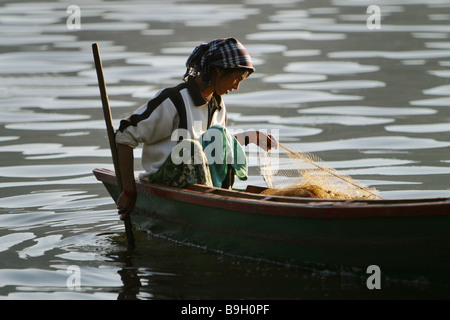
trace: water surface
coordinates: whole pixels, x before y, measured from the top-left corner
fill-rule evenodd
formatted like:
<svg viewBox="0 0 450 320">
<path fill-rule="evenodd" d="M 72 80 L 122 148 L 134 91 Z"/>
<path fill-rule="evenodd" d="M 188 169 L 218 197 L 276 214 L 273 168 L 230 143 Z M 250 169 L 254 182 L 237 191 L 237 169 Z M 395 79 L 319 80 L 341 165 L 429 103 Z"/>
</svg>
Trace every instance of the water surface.
<svg viewBox="0 0 450 320">
<path fill-rule="evenodd" d="M 347 1 L 333 0 L 275 1 L 257 0 L 235 1 L 50 1 L 25 1 L 0 2 L 0 299 L 309 299 L 366 298 L 449 298 L 449 289 L 420 278 L 409 281 L 385 279 L 381 291 L 367 290 L 365 274 L 293 268 L 228 256 L 183 246 L 137 233 L 137 249 L 131 253 L 126 250 L 123 225 L 117 218 L 115 206 L 104 188 L 92 176 L 91 170 L 97 167 L 112 168 L 92 57 L 91 43 L 99 43 L 115 126 L 119 120 L 147 101 L 160 89 L 180 82 L 186 58 L 196 45 L 218 37 L 235 36 L 245 44 L 253 58 L 257 72 L 242 84 L 240 90 L 225 97 L 229 112 L 229 128 L 278 130 L 280 142 L 319 156 L 330 165 L 379 190 L 383 198 L 449 197 L 450 159 L 449 95 L 450 29 L 447 12 L 450 6 L 447 0 L 387 0 Z M 379 5 L 382 13 L 381 29 L 367 29 L 368 5 Z M 80 29 L 68 29 L 68 5 L 78 5 L 81 11 Z M 236 187 L 245 187 L 247 183 L 265 185 L 255 165 L 251 165 L 249 181 L 236 183 Z M 81 271 L 81 286 L 73 288 L 68 281 L 73 265 Z M 136 150 L 136 169 L 140 168 L 140 153 Z"/>
</svg>

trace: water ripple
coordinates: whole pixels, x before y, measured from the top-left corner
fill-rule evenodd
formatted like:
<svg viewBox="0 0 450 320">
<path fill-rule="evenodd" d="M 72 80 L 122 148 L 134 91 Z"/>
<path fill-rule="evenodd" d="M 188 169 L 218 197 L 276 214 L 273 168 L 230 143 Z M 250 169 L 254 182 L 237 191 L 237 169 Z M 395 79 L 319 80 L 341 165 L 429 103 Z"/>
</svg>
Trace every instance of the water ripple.
<svg viewBox="0 0 450 320">
<path fill-rule="evenodd" d="M 49 72 L 58 73 L 75 72 L 83 70 L 92 69 L 92 66 L 89 64 L 78 63 L 54 62 L 49 62 L 41 61 L 37 62 L 31 61 L 0 61 L 0 74 L 33 74 L 40 73 L 44 74 Z"/>
<path fill-rule="evenodd" d="M 86 163 L 88 164 L 67 164 L 39 165 L 15 166 L 6 166 L 0 167 L 0 176 L 3 177 L 31 178 L 43 178 L 66 177 L 76 176 L 89 174 L 90 175 L 93 168 L 99 167 L 105 165 L 103 164 Z"/>
<path fill-rule="evenodd" d="M 18 254 L 20 258 L 37 257 L 44 255 L 45 252 L 52 250 L 60 244 L 62 236 L 61 233 L 57 235 L 51 235 L 39 238 L 33 240 L 37 243 L 35 245 L 26 248 L 20 251 Z"/>
<path fill-rule="evenodd" d="M 269 83 L 282 83 L 301 82 L 322 81 L 327 79 L 327 75 L 315 74 L 276 74 L 264 78 L 263 81 Z"/>
<path fill-rule="evenodd" d="M 185 68 L 178 67 L 164 67 L 142 66 L 123 66 L 119 67 L 114 67 L 104 68 L 105 79 L 110 79 L 113 81 L 138 81 L 148 83 L 157 83 L 159 84 L 170 79 L 176 78 L 181 79 L 181 75 L 185 72 Z M 96 77 L 95 73 L 92 69 L 88 71 L 80 72 L 80 75 L 94 78 Z"/>
<path fill-rule="evenodd" d="M 394 122 L 394 119 L 386 118 L 374 117 L 352 116 L 332 116 L 328 115 L 320 116 L 310 116 L 288 117 L 257 115 L 244 116 L 243 114 L 238 116 L 231 116 L 230 119 L 236 122 L 268 122 L 279 125 L 281 124 L 296 125 L 295 128 L 299 125 L 339 124 L 342 125 L 353 126 L 376 125 Z"/>
<path fill-rule="evenodd" d="M 15 97 L 0 99 L 0 103 L 3 109 L 20 110 L 26 108 L 38 108 L 46 110 L 59 110 L 68 109 L 72 110 L 77 109 L 88 109 L 95 108 L 99 110 L 101 109 L 101 101 L 98 99 L 72 99 L 66 98 L 60 99 L 53 97 L 31 97 L 33 96 L 20 97 Z M 110 102 L 110 107 L 112 108 L 127 107 L 134 106 L 135 102 L 125 101 L 121 101 L 113 98 Z"/>
<path fill-rule="evenodd" d="M 86 293 L 83 294 L 75 292 L 71 292 L 67 287 L 67 265 L 65 266 L 60 266 L 60 270 L 56 269 L 45 270 L 36 268 L 14 269 L 4 269 L 0 270 L 0 287 L 11 286 L 17 286 L 22 287 L 22 292 L 15 293 L 11 297 L 21 298 L 45 297 L 55 299 L 64 299 L 68 298 L 73 299 L 78 296 L 87 298 Z M 83 281 L 83 285 L 90 287 L 116 287 L 122 284 L 120 277 L 117 273 L 118 269 L 110 267 L 100 268 L 82 267 Z M 29 292 L 28 288 L 32 288 L 44 290 L 47 288 L 53 291 L 58 288 L 58 296 L 49 292 L 42 294 L 39 290 L 35 292 Z M 110 295 L 106 293 L 99 293 L 98 298 L 104 298 Z M 67 291 L 61 293 L 59 290 Z M 89 295 L 90 298 L 95 296 Z M 114 295 L 117 299 L 117 294 Z"/>
<path fill-rule="evenodd" d="M 413 108 L 391 107 L 384 107 L 362 106 L 355 106 L 335 106 L 319 107 L 307 108 L 298 110 L 299 113 L 316 114 L 328 114 L 351 115 L 376 116 L 382 115 L 386 116 L 419 115 L 428 115 L 437 113 L 437 111 L 433 109 L 429 108 Z"/>
<path fill-rule="evenodd" d="M 296 62 L 288 63 L 284 70 L 287 72 L 308 73 L 316 74 L 337 75 L 347 74 L 362 73 L 374 72 L 380 70 L 380 67 L 375 65 L 362 65 L 356 62 L 338 61 L 310 61 L 308 62 Z"/>
<path fill-rule="evenodd" d="M 332 81 L 313 83 L 306 83 L 296 84 L 298 83 L 290 84 L 284 84 L 280 86 L 285 89 L 306 90 L 354 90 L 374 88 L 385 87 L 387 84 L 381 81 L 367 80 L 342 80 L 338 81 Z"/>
<path fill-rule="evenodd" d="M 135 5 L 123 5 L 116 8 L 116 12 L 110 13 L 106 13 L 103 15 L 105 19 L 128 21 L 164 22 L 166 23 L 175 22 L 182 23 L 187 26 L 219 26 L 227 22 L 247 19 L 251 16 L 259 13 L 261 11 L 256 8 L 249 8 L 242 5 L 200 4 L 188 4 L 172 3 L 167 3 L 154 4 L 144 3 L 138 3 Z"/>
<path fill-rule="evenodd" d="M 435 133 L 450 132 L 450 123 L 429 123 L 427 124 L 423 123 L 425 124 L 403 125 L 397 125 L 387 126 L 384 128 L 388 131 L 393 132 L 416 133 Z"/>
<path fill-rule="evenodd" d="M 30 123 L 17 123 L 6 125 L 5 124 L 5 128 L 9 129 L 22 130 L 31 130 L 44 131 L 48 130 L 53 131 L 82 130 L 105 130 L 105 120 L 80 121 L 60 122 L 37 122 L 40 120 L 36 120 L 36 122 Z M 113 120 L 113 125 L 117 128 L 120 120 L 115 119 L 117 120 Z"/>
<path fill-rule="evenodd" d="M 256 91 L 248 93 L 236 93 L 226 98 L 227 105 L 236 105 L 260 107 L 271 107 L 296 108 L 297 104 L 311 102 L 341 101 L 358 100 L 362 100 L 364 97 L 351 95 L 341 95 L 318 91 L 302 91 L 280 90 L 267 90 L 265 91 Z"/>
<path fill-rule="evenodd" d="M 346 35 L 341 33 L 315 33 L 307 31 L 269 31 L 267 32 L 261 32 L 249 34 L 246 37 L 246 39 L 251 40 L 257 40 L 262 41 L 275 40 L 279 41 L 284 40 L 298 40 L 321 41 L 342 40 L 346 39 Z"/>
<path fill-rule="evenodd" d="M 68 121 L 83 120 L 91 118 L 87 115 L 67 114 L 60 114 L 54 113 L 50 114 L 46 113 L 26 112 L 21 111 L 21 112 L 0 112 L 0 123 L 8 123 L 21 122 L 26 121 L 27 123 L 32 122 L 37 122 L 45 120 L 48 121 Z"/>
<path fill-rule="evenodd" d="M 450 97 L 443 97 L 439 98 L 435 98 L 427 99 L 416 100 L 410 101 L 410 104 L 414 106 L 425 106 L 442 107 L 446 107 L 450 106 Z"/>
<path fill-rule="evenodd" d="M 341 59 L 343 58 L 347 59 L 362 58 L 376 58 L 397 59 L 401 59 L 405 60 L 410 59 L 428 59 L 445 58 L 450 57 L 450 50 L 412 50 L 408 51 L 353 51 L 331 52 L 327 54 L 331 58 Z"/>
<path fill-rule="evenodd" d="M 17 233 L 10 234 L 3 236 L 0 237 L 0 252 L 6 251 L 10 249 L 12 247 L 25 241 L 35 238 L 35 237 L 34 233 L 30 232 L 15 232 Z"/>
<path fill-rule="evenodd" d="M 375 137 L 368 137 L 345 139 L 333 141 L 313 142 L 302 142 L 300 146 L 304 151 L 311 152 L 338 150 L 403 150 L 426 149 L 443 148 L 450 147 L 450 142 L 424 138 L 415 138 L 399 136 L 379 136 Z"/>
<path fill-rule="evenodd" d="M 7 197 L 0 198 L 0 208 L 16 209 L 33 208 L 38 208 L 45 211 L 66 209 L 73 210 L 82 210 L 94 208 L 107 204 L 111 204 L 111 200 L 108 198 L 95 198 L 96 195 L 86 194 L 86 191 L 68 191 L 51 190 L 44 192 L 35 192 Z"/>
<path fill-rule="evenodd" d="M 98 146 L 85 146 L 67 147 L 57 143 L 32 143 L 30 144 L 18 144 L 14 145 L 0 146 L 0 152 L 18 152 L 23 154 L 28 160 L 49 159 L 55 159 L 73 157 L 110 157 L 110 150 L 106 149 L 102 149 Z"/>
<path fill-rule="evenodd" d="M 56 42 L 71 42 L 76 41 L 77 37 L 69 35 L 40 35 L 38 38 L 34 35 L 4 35 L 0 34 L 0 43 L 4 46 L 17 46 L 21 45 L 44 44 L 48 44 Z M 36 64 L 31 64 L 34 65 Z"/>
<path fill-rule="evenodd" d="M 433 95 L 450 95 L 450 85 L 442 85 L 436 87 L 424 90 L 423 91 L 424 94 Z"/>
<path fill-rule="evenodd" d="M 450 167 L 422 166 L 393 166 L 391 167 L 387 166 L 385 167 L 370 168 L 347 170 L 343 170 L 342 172 L 351 176 L 360 175 L 360 174 L 369 175 L 403 176 L 407 176 L 410 175 L 414 176 L 421 175 L 435 175 L 450 174 Z"/>
</svg>

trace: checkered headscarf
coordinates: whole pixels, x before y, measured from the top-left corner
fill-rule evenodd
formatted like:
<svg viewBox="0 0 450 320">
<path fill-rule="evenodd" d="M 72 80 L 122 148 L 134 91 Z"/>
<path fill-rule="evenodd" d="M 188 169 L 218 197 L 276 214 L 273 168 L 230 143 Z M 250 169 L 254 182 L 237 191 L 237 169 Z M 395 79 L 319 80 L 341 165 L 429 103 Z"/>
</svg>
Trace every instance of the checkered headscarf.
<svg viewBox="0 0 450 320">
<path fill-rule="evenodd" d="M 201 76 L 205 86 L 208 86 L 211 82 L 210 75 L 211 67 L 218 67 L 223 69 L 236 68 L 243 68 L 248 69 L 250 75 L 255 69 L 252 63 L 251 57 L 243 45 L 239 41 L 234 38 L 227 38 L 225 39 L 217 39 L 207 43 L 201 44 L 197 46 L 187 60 L 186 65 L 187 69 L 183 78 Z"/>
</svg>

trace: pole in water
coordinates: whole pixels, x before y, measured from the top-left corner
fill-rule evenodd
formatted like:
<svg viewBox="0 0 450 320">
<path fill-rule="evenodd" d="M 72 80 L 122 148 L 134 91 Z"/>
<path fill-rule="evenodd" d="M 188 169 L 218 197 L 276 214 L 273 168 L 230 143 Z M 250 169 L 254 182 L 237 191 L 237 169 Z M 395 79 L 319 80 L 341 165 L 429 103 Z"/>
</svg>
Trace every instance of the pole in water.
<svg viewBox="0 0 450 320">
<path fill-rule="evenodd" d="M 118 160 L 118 156 L 117 147 L 115 143 L 114 129 L 113 127 L 111 111 L 109 103 L 108 96 L 106 90 L 106 84 L 104 78 L 101 59 L 100 58 L 98 44 L 94 43 L 92 46 L 94 59 L 102 103 L 103 111 L 110 147 L 111 152 L 116 175 L 117 184 L 119 196 L 123 190 L 121 174 L 119 165 Z M 124 221 L 125 228 L 128 246 L 130 249 L 134 247 L 134 235 L 132 229 L 131 222 L 129 214 Z"/>
</svg>

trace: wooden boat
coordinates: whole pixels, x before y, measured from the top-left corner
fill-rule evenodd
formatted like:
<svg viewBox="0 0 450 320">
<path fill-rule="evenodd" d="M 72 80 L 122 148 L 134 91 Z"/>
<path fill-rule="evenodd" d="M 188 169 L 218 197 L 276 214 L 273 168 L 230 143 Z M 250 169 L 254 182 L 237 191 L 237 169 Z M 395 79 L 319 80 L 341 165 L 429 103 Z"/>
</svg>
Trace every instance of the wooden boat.
<svg viewBox="0 0 450 320">
<path fill-rule="evenodd" d="M 365 272 L 368 266 L 377 265 L 381 270 L 401 274 L 412 274 L 445 275 L 450 272 L 450 198 L 391 200 L 329 200 L 267 196 L 259 194 L 263 188 L 250 186 L 245 190 L 229 190 L 193 185 L 186 189 L 181 189 L 137 181 L 138 198 L 131 219 L 134 230 L 144 230 L 152 234 L 179 242 L 234 255 L 266 260 L 298 266 L 333 268 L 358 268 Z M 114 200 L 118 197 L 115 172 L 105 169 L 95 169 L 94 173 L 97 179 L 102 182 Z"/>
</svg>

